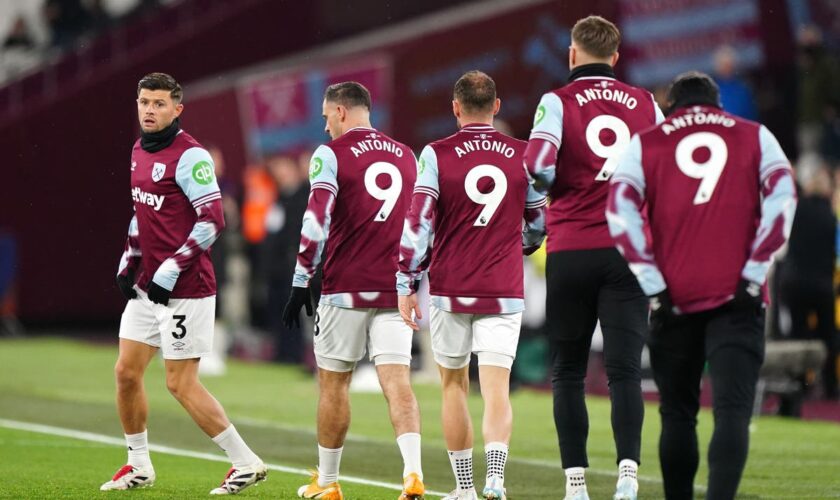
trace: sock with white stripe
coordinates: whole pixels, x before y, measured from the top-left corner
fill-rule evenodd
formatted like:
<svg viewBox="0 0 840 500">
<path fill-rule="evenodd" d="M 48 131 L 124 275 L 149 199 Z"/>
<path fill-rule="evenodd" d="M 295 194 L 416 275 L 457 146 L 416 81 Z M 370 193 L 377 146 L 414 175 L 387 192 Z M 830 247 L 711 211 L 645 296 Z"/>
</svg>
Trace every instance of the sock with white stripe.
<svg viewBox="0 0 840 500">
<path fill-rule="evenodd" d="M 128 449 L 128 459 L 127 464 L 137 468 L 151 467 L 152 464 L 149 452 L 147 430 L 136 434 L 125 434 L 125 437 Z"/>
<path fill-rule="evenodd" d="M 340 464 L 343 447 L 333 449 L 325 448 L 318 445 L 319 456 L 318 477 L 318 486 L 323 487 L 338 481 Z"/>
<path fill-rule="evenodd" d="M 233 424 L 232 424 L 218 435 L 211 439 L 225 452 L 232 463 L 233 467 L 238 469 L 252 465 L 260 461 L 259 457 L 250 449 L 241 437 Z"/>
</svg>

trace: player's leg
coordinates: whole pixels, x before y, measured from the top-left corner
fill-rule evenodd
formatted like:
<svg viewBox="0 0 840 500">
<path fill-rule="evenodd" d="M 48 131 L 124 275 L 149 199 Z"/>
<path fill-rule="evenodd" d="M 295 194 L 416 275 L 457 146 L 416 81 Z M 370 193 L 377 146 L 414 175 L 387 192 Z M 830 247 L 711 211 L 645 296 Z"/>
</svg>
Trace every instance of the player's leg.
<svg viewBox="0 0 840 500">
<path fill-rule="evenodd" d="M 615 249 L 609 249 L 610 266 L 599 294 L 598 314 L 604 339 L 604 360 L 609 386 L 611 405 L 611 420 L 617 455 L 617 462 L 619 469 L 615 500 L 635 500 L 638 491 L 637 470 L 639 464 L 644 408 L 641 390 L 641 356 L 647 331 L 648 315 L 648 300 L 623 258 Z"/>
<path fill-rule="evenodd" d="M 589 251 L 562 251 L 548 254 L 546 266 L 547 284 L 546 311 L 546 327 L 550 344 L 552 364 L 552 382 L 555 426 L 557 431 L 562 463 L 567 479 L 566 486 L 567 498 L 588 499 L 585 482 L 584 471 L 588 464 L 586 449 L 589 427 L 588 415 L 585 403 L 584 386 L 592 336 L 597 319 L 597 301 L 600 278 L 598 269 L 594 267 Z"/>
<path fill-rule="evenodd" d="M 666 500 L 688 500 L 693 498 L 693 484 L 699 462 L 699 454 L 696 430 L 700 391 L 700 382 L 705 362 L 704 347 L 704 336 L 705 318 L 691 315 L 665 328 L 651 332 L 649 343 L 652 369 L 660 396 L 661 430 L 659 444 L 659 453 Z"/>
<path fill-rule="evenodd" d="M 483 430 L 487 468 L 485 486 L 482 493 L 486 499 L 505 499 L 504 474 L 512 429 L 513 414 L 509 395 L 510 373 L 516 353 L 521 325 L 521 313 L 477 316 L 473 323 L 473 349 L 478 357 L 481 391 L 484 403 Z"/>
<path fill-rule="evenodd" d="M 472 461 L 473 431 L 467 400 L 469 385 L 469 363 L 471 355 L 472 337 L 472 315 L 452 313 L 441 310 L 432 305 L 430 309 L 430 318 L 433 355 L 439 367 L 442 390 L 442 424 L 450 462 L 456 481 L 456 489 L 446 498 L 457 499 L 475 498 Z"/>
<path fill-rule="evenodd" d="M 759 372 L 764 356 L 764 311 L 749 310 L 744 311 L 719 311 L 708 323 L 706 333 L 706 350 L 712 386 L 715 427 L 708 450 L 709 473 L 707 499 L 723 500 L 734 499 L 747 458 L 749 445 L 749 425 L 752 413 Z"/>
<path fill-rule="evenodd" d="M 375 310 L 343 308 L 321 303 L 318 307 L 315 321 L 314 348 L 319 377 L 319 394 L 317 418 L 317 432 L 319 465 L 309 484 L 301 486 L 298 490 L 299 497 L 329 500 L 341 500 L 343 496 L 338 480 L 344 442 L 350 423 L 349 386 L 356 363 L 363 357 L 369 324 Z"/>
<path fill-rule="evenodd" d="M 197 299 L 172 299 L 168 306 L 154 305 L 161 335 L 161 348 L 165 362 L 166 385 L 173 397 L 181 404 L 196 423 L 228 456 L 233 465 L 219 486 L 212 490 L 211 494 L 234 494 L 266 478 L 267 469 L 260 458 L 250 449 L 226 415 L 222 406 L 200 381 L 198 374 L 200 358 L 207 355 L 212 351 L 215 308 L 215 296 Z"/>
<path fill-rule="evenodd" d="M 116 398 L 119 417 L 124 431 L 128 450 L 128 458 L 126 464 L 115 473 L 111 480 L 101 485 L 100 490 L 120 490 L 152 485 L 156 479 L 148 448 L 147 421 L 148 407 L 143 378 L 147 366 L 158 350 L 160 336 L 150 305 L 138 298 L 129 300 L 122 316 L 120 327 L 119 355 L 115 366 Z"/>
<path fill-rule="evenodd" d="M 377 311 L 372 320 L 369 338 L 369 350 L 370 356 L 375 365 L 383 392 L 388 404 L 390 419 L 395 432 L 397 443 L 403 459 L 404 467 L 402 476 L 404 488 L 399 500 L 405 500 L 422 498 L 425 492 L 421 462 L 420 414 L 418 404 L 410 383 L 410 371 L 412 331 L 404 322 L 397 310 L 385 309 Z"/>
</svg>

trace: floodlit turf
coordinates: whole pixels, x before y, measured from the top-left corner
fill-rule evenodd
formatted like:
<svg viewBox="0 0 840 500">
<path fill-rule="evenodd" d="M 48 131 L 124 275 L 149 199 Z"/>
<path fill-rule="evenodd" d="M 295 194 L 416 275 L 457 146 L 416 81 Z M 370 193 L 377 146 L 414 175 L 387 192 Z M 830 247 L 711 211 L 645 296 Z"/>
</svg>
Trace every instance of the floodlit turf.
<svg viewBox="0 0 840 500">
<path fill-rule="evenodd" d="M 114 405 L 113 365 L 117 348 L 64 339 L 0 340 L 0 418 L 92 432 L 118 438 L 122 436 Z M 286 367 L 232 362 L 227 376 L 204 381 L 210 390 L 220 399 L 242 434 L 267 462 L 298 468 L 314 467 L 317 459 L 314 432 L 317 386 L 311 375 Z M 739 498 L 840 499 L 840 426 L 832 423 L 805 422 L 766 417 L 755 420 L 751 453 Z M 98 493 L 98 486 L 124 462 L 124 450 L 115 446 L 7 429 L 0 431 L 0 498 L 102 498 L 119 494 Z M 510 499 L 562 498 L 564 480 L 557 453 L 549 394 L 520 390 L 513 395 L 515 426 L 506 482 Z M 395 484 L 400 480 L 402 466 L 381 394 L 352 394 L 353 421 L 342 464 L 341 473 Z M 215 454 L 220 450 L 196 428 L 164 387 L 162 363 L 154 361 L 145 380 L 150 403 L 150 443 Z M 227 468 L 224 463 L 153 453 L 158 479 L 153 489 L 131 492 L 131 498 L 202 498 L 221 478 Z M 588 398 L 591 421 L 589 491 L 593 499 L 611 498 L 615 467 L 608 402 L 601 398 Z M 423 457 L 427 486 L 445 492 L 453 487 L 439 422 L 440 398 L 435 386 L 416 387 L 423 417 Z M 645 499 L 662 498 L 656 449 L 659 422 L 655 406 L 648 405 L 643 441 L 641 497 Z M 293 499 L 296 488 L 307 478 L 272 470 L 269 481 L 242 496 Z M 397 491 L 345 483 L 348 499 L 395 499 Z M 711 428 L 709 412 L 702 412 L 700 431 L 701 451 L 704 455 Z M 476 435 L 480 436 L 480 399 L 471 399 Z M 477 484 L 483 484 L 483 458 L 477 453 Z M 696 483 L 705 483 L 706 469 L 702 464 Z M 475 449 L 481 451 L 480 437 Z"/>
</svg>

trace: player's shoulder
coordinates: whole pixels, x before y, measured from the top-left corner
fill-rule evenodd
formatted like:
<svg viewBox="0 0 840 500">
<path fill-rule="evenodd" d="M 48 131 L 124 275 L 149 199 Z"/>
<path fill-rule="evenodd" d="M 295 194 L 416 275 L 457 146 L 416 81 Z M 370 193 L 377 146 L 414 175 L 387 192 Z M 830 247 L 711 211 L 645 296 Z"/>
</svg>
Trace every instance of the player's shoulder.
<svg viewBox="0 0 840 500">
<path fill-rule="evenodd" d="M 182 129 L 177 135 L 172 145 L 185 150 L 197 147 L 204 149 L 203 145 L 200 142 L 187 132 Z"/>
</svg>

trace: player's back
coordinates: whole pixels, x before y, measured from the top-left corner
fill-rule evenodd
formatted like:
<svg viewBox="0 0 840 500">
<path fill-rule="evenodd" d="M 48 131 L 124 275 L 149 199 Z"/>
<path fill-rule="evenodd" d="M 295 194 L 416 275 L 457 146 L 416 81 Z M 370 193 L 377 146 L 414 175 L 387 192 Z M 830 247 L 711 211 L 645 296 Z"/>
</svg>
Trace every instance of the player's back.
<svg viewBox="0 0 840 500">
<path fill-rule="evenodd" d="M 609 191 L 608 182 L 618 163 L 618 157 L 627 145 L 632 135 L 657 123 L 657 109 L 650 92 L 605 76 L 585 76 L 575 79 L 565 86 L 553 92 L 561 102 L 562 128 L 555 180 L 549 192 L 551 199 L 547 214 L 548 252 L 613 247 L 604 215 Z"/>
<path fill-rule="evenodd" d="M 467 125 L 454 135 L 428 145 L 436 158 L 438 173 L 439 194 L 435 221 L 432 257 L 429 269 L 430 291 L 433 296 L 471 298 L 492 298 L 486 311 L 470 311 L 490 313 L 504 312 L 504 306 L 500 311 L 497 298 L 523 298 L 522 229 L 528 182 L 522 162 L 522 156 L 527 143 L 507 136 L 486 125 Z M 425 154 L 421 159 L 421 169 L 426 167 L 423 160 Z"/>
<path fill-rule="evenodd" d="M 640 134 L 641 154 L 646 186 L 645 190 L 655 259 L 664 276 L 674 302 L 681 304 L 686 311 L 711 309 L 729 300 L 736 287 L 751 250 L 761 216 L 761 178 L 776 168 L 789 168 L 786 161 L 763 168 L 759 124 L 739 118 L 714 107 L 693 106 L 676 112 L 661 124 Z"/>
<path fill-rule="evenodd" d="M 399 245 L 404 217 L 409 205 L 417 170 L 416 158 L 408 147 L 373 129 L 360 127 L 352 129 L 326 146 L 333 153 L 336 164 L 337 195 L 330 225 L 323 270 L 323 294 L 350 294 L 353 307 L 396 307 L 396 295 L 393 288 L 394 277 L 398 267 Z M 320 181 L 314 170 L 311 175 L 313 187 Z M 315 161 L 324 161 L 316 154 Z"/>
</svg>

